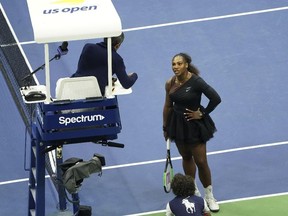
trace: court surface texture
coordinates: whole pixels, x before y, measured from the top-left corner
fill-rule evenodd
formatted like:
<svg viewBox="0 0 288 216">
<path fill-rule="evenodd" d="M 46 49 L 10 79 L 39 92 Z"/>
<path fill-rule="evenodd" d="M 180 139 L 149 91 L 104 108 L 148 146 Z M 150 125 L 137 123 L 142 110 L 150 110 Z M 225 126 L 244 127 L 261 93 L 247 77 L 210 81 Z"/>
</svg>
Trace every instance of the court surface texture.
<svg viewBox="0 0 288 216">
<path fill-rule="evenodd" d="M 288 78 L 287 70 L 288 66 L 288 0 L 182 0 L 178 1 L 164 0 L 112 0 L 120 16 L 125 36 L 125 40 L 119 51 L 124 59 L 128 72 L 138 72 L 139 78 L 131 94 L 118 97 L 123 128 L 119 136 L 118 142 L 126 144 L 124 149 L 106 147 L 90 143 L 86 143 L 64 146 L 63 156 L 90 159 L 94 153 L 103 154 L 107 160 L 101 178 L 96 174 L 84 180 L 80 193 L 81 204 L 92 206 L 93 216 L 148 215 L 164 215 L 165 204 L 174 197 L 172 193 L 166 194 L 163 189 L 162 178 L 166 153 L 166 145 L 162 132 L 162 111 L 164 100 L 164 87 L 166 80 L 172 76 L 171 59 L 176 53 L 185 52 L 191 55 L 203 78 L 219 92 L 223 102 L 211 113 L 218 130 L 214 138 L 208 142 L 207 147 L 209 164 L 211 169 L 215 196 L 220 204 L 219 216 L 286 215 L 288 211 L 288 155 L 288 92 L 287 88 Z M 0 215 L 22 216 L 27 214 L 28 200 L 28 172 L 24 170 L 29 165 L 24 156 L 28 149 L 25 145 L 25 127 L 1 72 L 0 79 L 1 92 L 0 119 L 1 143 L 0 160 L 1 167 L 0 184 Z M 44 45 L 35 43 L 26 1 L 12 0 L 1 0 L 1 4 L 32 68 L 35 69 L 44 63 Z M 82 47 L 86 42 L 98 42 L 100 39 L 69 42 L 69 53 L 57 61 L 50 62 L 52 95 L 58 78 L 70 76 L 75 72 Z M 46 213 L 51 216 L 57 212 L 57 199 L 49 179 L 47 177 L 46 198 Z M 173 144 L 171 150 L 175 172 L 183 172 L 179 155 Z M 35 74 L 41 84 L 45 84 L 44 70 Z M 50 44 L 51 55 L 56 54 L 59 43 Z M 197 176 L 198 185 L 201 185 Z"/>
</svg>

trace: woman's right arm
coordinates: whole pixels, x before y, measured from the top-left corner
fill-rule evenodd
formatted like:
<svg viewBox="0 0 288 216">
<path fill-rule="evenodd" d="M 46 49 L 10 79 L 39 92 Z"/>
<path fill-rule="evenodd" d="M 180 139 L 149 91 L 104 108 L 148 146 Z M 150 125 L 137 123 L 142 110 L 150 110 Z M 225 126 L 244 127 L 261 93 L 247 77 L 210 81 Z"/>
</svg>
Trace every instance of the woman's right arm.
<svg viewBox="0 0 288 216">
<path fill-rule="evenodd" d="M 173 108 L 173 104 L 171 100 L 170 101 L 169 93 L 171 85 L 171 79 L 167 81 L 165 85 L 165 92 L 166 92 L 165 96 L 165 100 L 163 110 L 163 130 L 165 139 L 169 138 L 167 136 L 166 130 L 167 122 L 167 121 L 169 117 L 169 116 L 171 113 Z"/>
</svg>

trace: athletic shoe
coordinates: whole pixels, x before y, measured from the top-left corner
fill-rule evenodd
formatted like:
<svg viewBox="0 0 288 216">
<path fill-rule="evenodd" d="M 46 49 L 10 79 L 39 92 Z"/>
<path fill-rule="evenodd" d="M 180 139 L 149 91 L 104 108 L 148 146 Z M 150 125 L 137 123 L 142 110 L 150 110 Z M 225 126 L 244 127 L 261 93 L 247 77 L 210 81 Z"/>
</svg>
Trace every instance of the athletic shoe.
<svg viewBox="0 0 288 216">
<path fill-rule="evenodd" d="M 218 212 L 220 209 L 216 199 L 214 197 L 210 197 L 206 196 L 205 199 L 209 208 L 211 212 Z"/>
</svg>

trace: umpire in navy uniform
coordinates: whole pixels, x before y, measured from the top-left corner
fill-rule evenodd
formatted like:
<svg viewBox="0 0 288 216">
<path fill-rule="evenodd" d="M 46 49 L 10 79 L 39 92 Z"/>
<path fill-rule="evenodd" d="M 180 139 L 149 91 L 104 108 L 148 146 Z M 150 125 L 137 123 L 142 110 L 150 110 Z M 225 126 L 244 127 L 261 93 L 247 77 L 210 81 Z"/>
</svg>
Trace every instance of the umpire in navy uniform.
<svg viewBox="0 0 288 216">
<path fill-rule="evenodd" d="M 76 72 L 71 77 L 94 76 L 97 78 L 102 95 L 104 96 L 105 93 L 105 89 L 108 84 L 108 69 L 107 38 L 104 38 L 104 41 L 95 44 L 91 43 L 87 43 L 83 48 L 78 63 L 78 67 Z M 127 89 L 131 87 L 135 83 L 138 78 L 137 73 L 133 73 L 127 74 L 125 65 L 123 59 L 117 52 L 119 48 L 124 40 L 124 35 L 122 32 L 119 36 L 111 38 L 112 44 L 112 75 L 116 75 L 123 88 Z"/>
</svg>

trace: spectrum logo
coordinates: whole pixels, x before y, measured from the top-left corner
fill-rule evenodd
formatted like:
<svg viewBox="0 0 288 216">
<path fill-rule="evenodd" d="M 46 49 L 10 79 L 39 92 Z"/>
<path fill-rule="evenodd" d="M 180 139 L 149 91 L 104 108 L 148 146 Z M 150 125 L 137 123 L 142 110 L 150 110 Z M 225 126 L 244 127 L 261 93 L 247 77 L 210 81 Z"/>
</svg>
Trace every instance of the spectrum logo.
<svg viewBox="0 0 288 216">
<path fill-rule="evenodd" d="M 69 124 L 82 123 L 89 122 L 93 122 L 100 121 L 104 120 L 105 117 L 99 114 L 95 115 L 93 115 L 87 116 L 82 115 L 75 117 L 65 117 L 63 116 L 59 117 L 59 124 L 67 126 Z"/>
<path fill-rule="evenodd" d="M 76 5 L 81 5 L 80 7 L 76 6 L 70 7 L 65 7 L 59 8 L 47 9 L 43 10 L 43 14 L 49 14 L 66 13 L 71 13 L 79 12 L 92 11 L 97 9 L 97 5 L 83 6 L 83 3 L 87 2 L 85 1 L 87 0 L 59 0 L 52 3 L 55 4 L 59 5 L 63 4 Z"/>
</svg>

